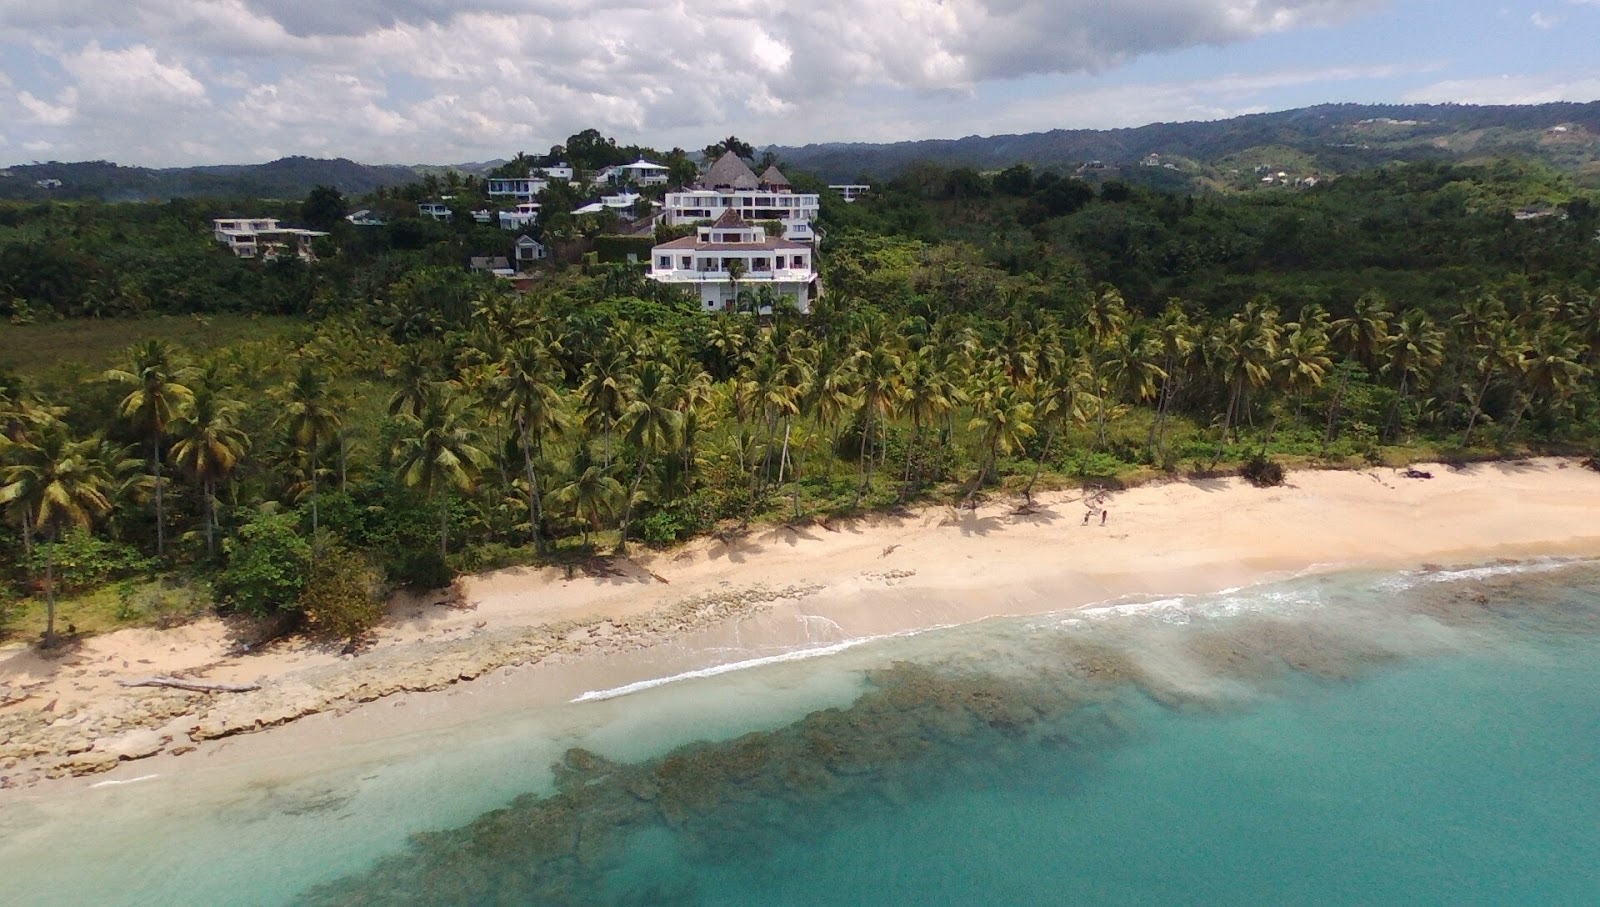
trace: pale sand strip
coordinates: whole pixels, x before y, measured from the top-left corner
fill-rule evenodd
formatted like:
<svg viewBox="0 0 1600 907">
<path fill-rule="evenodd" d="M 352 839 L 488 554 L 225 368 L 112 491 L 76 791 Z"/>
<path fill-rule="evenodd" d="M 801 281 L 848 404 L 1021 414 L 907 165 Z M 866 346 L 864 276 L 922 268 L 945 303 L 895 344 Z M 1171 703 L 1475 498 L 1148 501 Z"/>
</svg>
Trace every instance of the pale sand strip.
<svg viewBox="0 0 1600 907">
<path fill-rule="evenodd" d="M 0 654 L 0 767 L 12 784 L 118 768 L 131 777 L 157 763 L 129 761 L 327 711 L 345 712 L 373 699 L 409 694 L 422 706 L 445 687 L 495 671 L 500 678 L 561 664 L 561 681 L 474 683 L 473 715 L 547 702 L 757 655 L 997 616 L 1058 610 L 1126 595 L 1206 592 L 1308 569 L 1399 567 L 1550 555 L 1600 556 L 1600 475 L 1561 459 L 1450 468 L 1431 464 L 1432 480 L 1407 479 L 1391 468 L 1354 472 L 1293 472 L 1284 488 L 1257 490 L 1234 478 L 1150 485 L 1111 495 L 1108 520 L 1083 525 L 1084 503 L 1076 492 L 1041 497 L 1037 513 L 1020 514 L 1011 499 L 968 512 L 939 508 L 829 527 L 759 529 L 732 544 L 708 539 L 665 554 L 642 554 L 613 576 L 568 578 L 561 570 L 510 569 L 464 580 L 462 610 L 425 600 L 397 600 L 373 650 L 357 658 L 292 640 L 246 656 L 232 655 L 223 624 L 211 619 L 171 631 L 124 631 L 88 641 L 65 659 L 49 660 L 19 649 Z M 116 680 L 181 672 L 220 682 L 261 682 L 260 693 L 210 694 L 119 688 Z M 356 721 L 374 738 L 465 719 L 462 709 L 403 709 L 406 721 Z M 316 744 L 308 727 L 268 747 Z"/>
</svg>

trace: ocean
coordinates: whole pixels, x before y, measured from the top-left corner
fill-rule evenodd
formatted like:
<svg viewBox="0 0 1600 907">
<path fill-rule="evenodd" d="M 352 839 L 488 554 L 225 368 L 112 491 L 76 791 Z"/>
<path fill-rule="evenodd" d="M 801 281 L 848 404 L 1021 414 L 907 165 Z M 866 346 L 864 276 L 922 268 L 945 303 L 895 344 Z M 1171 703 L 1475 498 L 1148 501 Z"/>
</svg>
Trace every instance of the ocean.
<svg viewBox="0 0 1600 907">
<path fill-rule="evenodd" d="M 1544 561 L 1393 573 L 1327 572 L 1208 595 L 1109 602 L 1098 607 L 785 652 L 650 682 L 590 691 L 567 702 L 472 715 L 423 733 L 343 741 L 334 722 L 317 752 L 285 750 L 215 768 L 178 761 L 160 777 L 0 802 L 0 901 L 10 904 L 248 905 L 479 904 L 715 905 L 1144 904 L 1585 904 L 1600 898 L 1600 562 Z"/>
</svg>

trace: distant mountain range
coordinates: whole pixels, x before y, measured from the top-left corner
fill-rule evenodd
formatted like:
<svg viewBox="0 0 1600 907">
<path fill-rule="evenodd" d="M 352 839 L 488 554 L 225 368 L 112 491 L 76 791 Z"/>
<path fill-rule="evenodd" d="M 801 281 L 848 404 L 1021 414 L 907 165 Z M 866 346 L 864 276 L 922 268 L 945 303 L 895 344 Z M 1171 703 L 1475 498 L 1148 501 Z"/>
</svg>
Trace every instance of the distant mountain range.
<svg viewBox="0 0 1600 907">
<path fill-rule="evenodd" d="M 1508 106 L 1334 104 L 1206 122 L 1166 123 L 1112 130 L 1053 130 L 1049 132 L 879 144 L 833 143 L 773 148 L 787 165 L 836 181 L 892 176 L 917 160 L 993 171 L 1019 163 L 1062 169 L 1076 168 L 1091 161 L 1122 169 L 1145 161 L 1161 169 L 1201 175 L 1232 172 L 1242 166 L 1291 166 L 1304 173 L 1336 173 L 1408 160 L 1469 160 L 1508 155 L 1532 158 L 1580 175 L 1590 185 L 1600 186 L 1600 102 Z"/>
<path fill-rule="evenodd" d="M 418 179 L 418 169 L 404 166 L 360 164 L 346 159 L 323 159 L 295 156 L 257 165 L 225 165 L 158 169 L 122 166 L 104 161 L 63 163 L 53 162 L 11 166 L 0 171 L 0 199 L 98 199 L 106 201 L 136 201 L 205 196 L 301 199 L 316 185 L 332 185 L 348 195 L 367 193 L 381 186 L 404 184 Z"/>
<path fill-rule="evenodd" d="M 994 171 L 1019 163 L 1066 172 L 1086 168 L 1116 172 L 1175 189 L 1212 188 L 1244 184 L 1264 171 L 1291 173 L 1291 178 L 1332 175 L 1405 160 L 1470 161 L 1505 156 L 1533 159 L 1573 175 L 1580 185 L 1600 189 L 1600 101 L 1516 106 L 1334 104 L 1206 122 L 1166 123 L 1114 130 L 1055 130 L 1039 133 L 886 143 L 828 143 L 793 147 L 771 146 L 788 168 L 815 173 L 832 182 L 884 179 L 920 161 Z M 110 162 L 36 163 L 0 169 L 0 199 L 99 199 L 109 201 L 157 200 L 198 196 L 300 199 L 317 185 L 331 185 L 352 196 L 414 181 L 426 173 L 452 170 L 481 173 L 503 161 L 448 165 L 394 166 L 295 156 L 263 164 L 168 168 L 122 167 Z"/>
</svg>

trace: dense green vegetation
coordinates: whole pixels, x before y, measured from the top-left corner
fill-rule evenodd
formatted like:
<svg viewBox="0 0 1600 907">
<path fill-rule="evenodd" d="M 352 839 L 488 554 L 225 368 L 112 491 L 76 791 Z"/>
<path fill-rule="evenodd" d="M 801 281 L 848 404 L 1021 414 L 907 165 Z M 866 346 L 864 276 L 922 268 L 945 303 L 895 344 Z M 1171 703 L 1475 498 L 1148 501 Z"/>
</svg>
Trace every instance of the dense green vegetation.
<svg viewBox="0 0 1600 907">
<path fill-rule="evenodd" d="M 1265 482 L 1283 462 L 1340 464 L 1592 449 L 1600 433 L 1600 307 L 1593 203 L 1559 176 L 1530 165 L 1422 166 L 1372 172 L 1301 192 L 1189 197 L 1014 168 L 993 174 L 919 167 L 855 205 L 825 197 L 824 296 L 810 316 L 706 315 L 624 263 L 553 266 L 524 294 L 462 268 L 466 256 L 507 234 L 398 216 L 385 228 L 338 227 L 318 262 L 239 262 L 208 238 L 212 212 L 262 212 L 261 204 L 49 205 L 0 209 L 6 371 L 0 375 L 0 505 L 8 528 L 0 553 L 18 628 L 44 629 L 58 596 L 88 595 L 89 607 L 145 621 L 180 610 L 206 587 L 224 609 L 302 616 L 313 631 L 348 636 L 373 619 L 380 585 L 441 586 L 456 572 L 659 544 L 766 520 L 805 521 L 925 500 L 960 505 L 995 494 L 1243 467 Z M 1556 194 L 1553 216 L 1516 220 L 1513 210 Z M 219 329 L 179 335 L 172 325 L 207 320 Z M 35 350 L 48 336 L 64 361 L 51 365 Z M 107 326 L 125 339 L 107 359 Z M 85 326 L 83 349 L 61 345 Z"/>
</svg>

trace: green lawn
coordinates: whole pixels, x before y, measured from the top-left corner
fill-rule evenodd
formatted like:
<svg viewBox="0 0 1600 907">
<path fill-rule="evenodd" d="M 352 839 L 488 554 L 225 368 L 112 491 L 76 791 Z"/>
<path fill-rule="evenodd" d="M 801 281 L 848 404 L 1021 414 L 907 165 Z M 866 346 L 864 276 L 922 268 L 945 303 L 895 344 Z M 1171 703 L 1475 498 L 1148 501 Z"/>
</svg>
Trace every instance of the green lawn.
<svg viewBox="0 0 1600 907">
<path fill-rule="evenodd" d="M 167 340 L 195 353 L 245 341 L 285 337 L 306 324 L 296 317 L 219 314 L 215 315 L 163 316 L 141 319 L 77 319 L 21 326 L 0 322 L 0 367 L 25 375 L 47 373 L 59 367 L 75 365 L 96 369 L 112 366 L 124 350 L 137 341 L 152 338 Z"/>
</svg>

